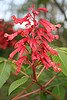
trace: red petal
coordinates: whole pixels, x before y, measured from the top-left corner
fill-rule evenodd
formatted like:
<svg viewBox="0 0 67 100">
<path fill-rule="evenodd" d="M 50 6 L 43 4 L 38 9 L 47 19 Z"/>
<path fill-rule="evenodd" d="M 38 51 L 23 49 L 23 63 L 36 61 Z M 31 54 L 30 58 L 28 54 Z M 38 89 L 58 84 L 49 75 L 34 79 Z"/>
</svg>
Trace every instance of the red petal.
<svg viewBox="0 0 67 100">
<path fill-rule="evenodd" d="M 37 10 L 33 10 L 32 13 L 36 15 L 40 14 L 39 13 Z"/>
<path fill-rule="evenodd" d="M 19 52 L 22 48 L 21 46 L 20 48 L 18 48 L 11 53 L 9 57 L 11 60 L 13 58 L 15 54 Z"/>
<path fill-rule="evenodd" d="M 45 8 L 38 8 L 39 12 L 41 10 L 45 12 L 47 12 L 49 11 Z"/>
<path fill-rule="evenodd" d="M 17 66 L 16 75 L 20 72 L 22 65 L 23 62 L 26 58 L 26 56 L 24 56 L 20 58 L 16 63 Z"/>
<path fill-rule="evenodd" d="M 62 25 L 59 24 L 55 25 L 57 28 L 60 28 L 61 26 Z"/>
</svg>

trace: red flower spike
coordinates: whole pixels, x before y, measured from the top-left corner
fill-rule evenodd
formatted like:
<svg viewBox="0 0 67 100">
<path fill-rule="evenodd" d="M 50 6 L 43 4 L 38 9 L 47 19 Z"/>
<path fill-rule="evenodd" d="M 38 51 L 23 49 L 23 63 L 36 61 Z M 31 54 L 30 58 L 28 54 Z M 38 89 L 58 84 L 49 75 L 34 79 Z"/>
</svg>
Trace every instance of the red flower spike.
<svg viewBox="0 0 67 100">
<path fill-rule="evenodd" d="M 10 35 L 6 34 L 5 36 L 9 39 L 7 40 L 11 40 L 13 39 L 19 34 L 21 35 L 22 39 L 21 39 L 17 42 L 16 43 L 14 46 L 14 50 L 15 49 L 10 55 L 10 58 L 13 59 L 14 55 L 17 53 L 19 53 L 18 60 L 15 62 L 17 66 L 17 75 L 20 72 L 22 64 L 25 63 L 26 65 L 28 61 L 28 64 L 31 60 L 31 63 L 34 63 L 34 66 L 32 66 L 33 70 L 32 68 L 33 72 L 37 71 L 34 69 L 36 69 L 35 62 L 39 62 L 39 60 L 46 69 L 47 69 L 51 67 L 53 67 L 53 69 L 56 73 L 57 72 L 61 71 L 61 68 L 59 68 L 60 64 L 56 64 L 56 62 L 53 62 L 49 55 L 47 54 L 49 53 L 54 55 L 58 55 L 58 53 L 51 47 L 50 47 L 48 43 L 51 43 L 53 40 L 58 39 L 58 35 L 56 35 L 52 34 L 52 31 L 57 31 L 58 28 L 60 28 L 60 24 L 56 25 L 54 25 L 47 20 L 46 19 L 42 19 L 42 17 L 38 22 L 36 19 L 36 15 L 37 17 L 40 13 L 40 11 L 48 12 L 46 11 L 49 11 L 45 8 L 38 8 L 38 10 L 34 10 L 34 6 L 33 6 L 28 10 L 31 10 L 32 14 L 30 13 L 29 13 L 23 18 L 17 18 L 14 16 L 12 16 L 13 19 L 16 24 L 18 23 L 23 24 L 23 22 L 28 22 L 25 24 L 26 28 L 24 29 L 20 29 L 16 32 L 13 33 L 15 34 Z M 29 54 L 30 58 L 28 56 Z M 39 26 L 41 25 L 42 27 Z M 26 47 L 28 46 L 29 48 Z M 30 52 L 29 50 L 30 48 Z"/>
</svg>

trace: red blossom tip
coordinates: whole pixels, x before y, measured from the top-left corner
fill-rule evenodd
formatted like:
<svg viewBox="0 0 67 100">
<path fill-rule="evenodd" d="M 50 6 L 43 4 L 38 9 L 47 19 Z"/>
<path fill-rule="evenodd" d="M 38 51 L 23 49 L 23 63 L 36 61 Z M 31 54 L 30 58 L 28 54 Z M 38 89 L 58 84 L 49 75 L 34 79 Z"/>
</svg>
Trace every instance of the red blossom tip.
<svg viewBox="0 0 67 100">
<path fill-rule="evenodd" d="M 15 17 L 14 15 L 10 17 L 14 20 L 16 20 L 16 16 Z"/>
<path fill-rule="evenodd" d="M 57 68 L 57 66 L 56 66 L 53 68 L 55 72 L 61 72 L 63 70 L 61 68 Z"/>
<path fill-rule="evenodd" d="M 62 25 L 59 24 L 55 25 L 57 28 L 60 28 L 61 26 Z"/>
<path fill-rule="evenodd" d="M 49 11 L 45 8 L 38 8 L 38 11 L 42 11 L 47 12 Z"/>
<path fill-rule="evenodd" d="M 36 15 L 40 14 L 39 13 L 37 10 L 33 10 L 32 13 Z"/>
<path fill-rule="evenodd" d="M 58 41 L 59 37 L 58 35 L 57 35 L 55 35 L 55 39 L 57 39 Z"/>
<path fill-rule="evenodd" d="M 6 32 L 4 35 L 4 37 L 8 37 L 9 36 Z"/>
</svg>

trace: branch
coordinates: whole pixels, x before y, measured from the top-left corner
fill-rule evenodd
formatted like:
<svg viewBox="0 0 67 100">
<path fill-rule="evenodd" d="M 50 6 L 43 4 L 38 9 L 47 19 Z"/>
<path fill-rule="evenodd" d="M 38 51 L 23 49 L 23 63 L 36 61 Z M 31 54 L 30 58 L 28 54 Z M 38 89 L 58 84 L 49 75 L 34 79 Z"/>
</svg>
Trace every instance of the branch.
<svg viewBox="0 0 67 100">
<path fill-rule="evenodd" d="M 44 71 L 45 67 L 43 67 L 39 73 L 37 77 L 37 80 L 43 71 Z"/>
<path fill-rule="evenodd" d="M 26 97 L 32 94 L 37 93 L 41 91 L 40 87 L 39 89 L 33 91 L 28 93 L 16 98 L 17 99 L 11 99 L 14 100 L 19 100 L 24 97 Z M 45 90 L 43 91 L 51 95 L 52 95 L 52 96 L 57 98 L 57 100 L 59 100 L 61 99 L 49 91 L 47 90 Z"/>
<path fill-rule="evenodd" d="M 30 95 L 38 92 L 41 91 L 41 87 L 43 87 L 43 89 L 42 90 L 47 93 L 48 93 L 53 96 L 57 98 L 56 96 L 49 91 L 44 89 L 46 87 L 56 78 L 56 75 L 54 75 L 45 85 L 41 86 L 41 85 L 36 82 L 38 86 L 39 85 L 40 87 L 40 88 L 31 92 L 18 97 L 17 95 L 16 98 L 11 99 L 14 100 L 20 100 L 22 98 Z M 25 92 L 28 88 L 24 90 Z M 23 92 L 23 90 L 21 94 L 20 92 L 20 96 Z M 58 100 L 60 100 L 59 98 Z"/>
<path fill-rule="evenodd" d="M 40 91 L 40 89 L 36 89 L 38 90 L 35 90 L 31 92 L 18 97 L 15 99 L 11 99 L 14 100 L 20 100 L 22 98 L 30 95 L 36 93 Z"/>
<path fill-rule="evenodd" d="M 66 21 L 67 21 L 66 15 L 65 12 L 61 7 L 56 0 L 54 0 L 55 3 L 60 10 L 61 12 L 64 16 Z"/>
<path fill-rule="evenodd" d="M 32 86 L 34 82 L 33 82 L 28 86 L 26 87 L 28 88 L 26 88 L 13 98 L 12 100 L 18 100 L 19 96 L 21 95 Z"/>
</svg>

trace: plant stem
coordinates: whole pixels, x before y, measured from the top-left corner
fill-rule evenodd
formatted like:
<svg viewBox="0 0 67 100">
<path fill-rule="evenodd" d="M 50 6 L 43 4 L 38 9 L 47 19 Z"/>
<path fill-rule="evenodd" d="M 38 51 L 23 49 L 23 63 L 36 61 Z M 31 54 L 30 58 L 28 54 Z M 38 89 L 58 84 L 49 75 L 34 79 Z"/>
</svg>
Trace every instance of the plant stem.
<svg viewBox="0 0 67 100">
<path fill-rule="evenodd" d="M 43 91 L 50 94 L 51 95 L 57 98 L 56 96 L 49 91 L 48 90 L 44 90 L 44 88 L 48 86 L 56 77 L 56 75 L 55 75 L 44 85 L 43 86 L 38 83 L 37 81 L 35 82 L 35 81 L 26 88 L 24 89 L 26 90 L 24 90 L 14 98 L 11 100 L 19 100 L 19 99 L 30 95 L 38 92 L 41 91 L 41 87 Z M 40 88 L 29 93 L 25 94 L 21 96 L 20 95 L 24 93 L 29 87 L 31 87 L 34 82 L 36 83 L 36 84 L 40 86 Z M 59 98 L 58 100 L 60 100 Z M 18 96 L 19 96 L 19 97 L 18 98 Z"/>
<path fill-rule="evenodd" d="M 43 86 L 46 87 L 56 78 L 56 75 L 55 75 Z"/>
<path fill-rule="evenodd" d="M 43 92 L 49 93 L 51 95 L 57 98 L 54 94 L 51 93 L 50 91 L 43 89 L 46 88 L 56 78 L 56 75 L 53 76 L 47 83 L 45 83 L 45 85 L 42 85 L 38 83 L 38 81 L 25 73 L 25 72 L 21 71 L 21 73 L 28 77 L 28 78 L 32 79 L 32 83 L 26 88 L 22 91 L 20 93 L 11 100 L 19 100 L 20 98 L 22 98 L 38 92 L 42 90 Z M 33 83 L 36 83 L 40 88 L 29 93 L 22 95 L 27 90 L 32 86 Z M 40 76 L 44 69 L 44 67 L 41 69 L 40 73 L 38 74 L 37 78 Z M 60 100 L 59 98 L 58 100 Z M 22 95 L 22 96 L 21 96 Z"/>
<path fill-rule="evenodd" d="M 19 100 L 24 97 L 26 97 L 30 95 L 38 92 L 42 90 L 40 88 L 38 89 L 28 93 L 16 98 L 17 99 L 11 99 L 14 100 Z M 51 91 L 45 90 L 43 91 L 51 95 L 52 95 L 52 96 L 57 98 L 57 100 L 60 100 L 59 97 L 58 97 L 50 92 Z"/>
<path fill-rule="evenodd" d="M 29 78 L 31 77 L 29 76 L 28 76 L 25 72 L 21 71 L 20 72 Z"/>
<path fill-rule="evenodd" d="M 37 80 L 41 74 L 44 70 L 44 66 L 39 73 L 37 77 Z"/>
<path fill-rule="evenodd" d="M 18 100 L 17 97 L 18 99 L 20 95 L 21 95 L 32 86 L 34 82 L 33 82 L 22 91 L 11 100 Z"/>
<path fill-rule="evenodd" d="M 14 100 L 18 100 L 22 98 L 30 95 L 36 93 L 40 91 L 40 89 L 38 89 L 33 91 L 29 93 L 28 93 L 16 98 L 17 99 L 11 99 Z"/>
</svg>

